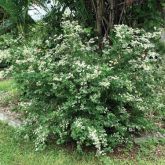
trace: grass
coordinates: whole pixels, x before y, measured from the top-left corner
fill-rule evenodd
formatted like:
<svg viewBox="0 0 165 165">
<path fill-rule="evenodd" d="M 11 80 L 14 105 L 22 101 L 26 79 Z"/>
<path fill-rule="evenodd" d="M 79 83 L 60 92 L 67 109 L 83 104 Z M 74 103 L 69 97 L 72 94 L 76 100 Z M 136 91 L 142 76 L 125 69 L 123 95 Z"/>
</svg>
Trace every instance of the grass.
<svg viewBox="0 0 165 165">
<path fill-rule="evenodd" d="M 6 80 L 0 81 L 0 91 L 4 91 L 5 92 L 13 90 L 13 86 L 14 82 L 12 79 L 8 79 Z"/>
<path fill-rule="evenodd" d="M 10 79 L 5 79 L 7 80 L 1 80 L 0 83 L 0 106 L 8 106 L 9 104 L 13 104 L 17 102 L 18 101 L 18 97 L 19 95 L 17 89 L 16 90 L 14 80 Z"/>
<path fill-rule="evenodd" d="M 29 143 L 19 142 L 14 138 L 13 137 L 15 133 L 15 130 L 10 127 L 6 125 L 1 123 L 0 126 L 1 133 L 0 134 L 0 165 L 66 165 L 64 164 L 71 165 L 93 165 L 98 164 L 95 157 L 91 154 L 86 155 L 84 154 L 82 158 L 81 156 L 74 153 L 70 154 L 67 152 L 63 150 L 58 148 L 48 149 L 47 151 L 43 152 L 35 152 L 32 144 Z"/>
<path fill-rule="evenodd" d="M 136 147 L 131 145 L 131 146 L 126 148 L 121 151 L 117 151 L 116 153 L 111 154 L 108 156 L 96 157 L 94 153 L 87 153 L 79 154 L 75 151 L 71 151 L 71 150 L 56 146 L 55 145 L 51 146 L 44 151 L 40 152 L 35 152 L 33 143 L 21 141 L 18 140 L 18 138 L 15 138 L 16 133 L 15 129 L 10 127 L 6 124 L 0 122 L 0 165 L 67 165 L 124 165 L 165 165 L 165 140 L 153 139 L 149 139 L 145 141 L 140 142 Z M 5 80 L 0 82 L 0 91 L 4 94 L 10 91 L 17 91 L 13 88 L 14 80 Z M 15 95 L 11 96 L 10 100 L 12 100 Z M 1 106 L 1 101 L 0 104 Z"/>
<path fill-rule="evenodd" d="M 122 165 L 164 165 L 165 163 L 165 159 L 163 159 L 163 152 L 165 148 L 159 144 L 158 145 L 158 141 L 149 141 L 148 143 L 144 143 L 134 158 L 132 158 L 133 154 L 127 151 L 126 150 L 123 156 L 123 154 L 119 154 L 118 156 L 113 155 L 110 157 L 105 156 L 103 157 L 95 157 L 94 153 L 87 153 L 81 154 L 81 155 L 73 151 L 65 150 L 61 148 L 56 146 L 52 146 L 45 151 L 39 152 L 35 152 L 33 144 L 29 142 L 19 142 L 17 138 L 14 138 L 15 136 L 16 131 L 12 128 L 6 125 L 7 124 L 0 123 L 0 165 L 67 165 Z"/>
</svg>

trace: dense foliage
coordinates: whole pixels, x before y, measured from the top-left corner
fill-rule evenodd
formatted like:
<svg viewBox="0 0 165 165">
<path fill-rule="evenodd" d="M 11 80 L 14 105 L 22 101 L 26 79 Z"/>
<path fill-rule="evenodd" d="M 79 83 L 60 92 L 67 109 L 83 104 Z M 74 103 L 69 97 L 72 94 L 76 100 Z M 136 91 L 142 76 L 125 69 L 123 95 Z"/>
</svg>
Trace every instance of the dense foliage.
<svg viewBox="0 0 165 165">
<path fill-rule="evenodd" d="M 71 0 L 68 3 L 68 0 L 60 0 L 59 2 L 61 6 L 66 6 L 70 8 L 71 10 L 75 11 L 74 14 L 77 20 L 80 20 L 80 23 L 82 23 L 86 26 L 92 27 L 100 36 L 108 35 L 109 31 L 111 31 L 114 25 L 119 24 L 126 24 L 133 27 L 143 27 L 147 28 L 151 30 L 154 26 L 158 26 L 163 25 L 162 14 L 163 16 L 163 10 L 162 6 L 164 1 L 162 0 L 156 0 L 158 1 L 152 0 L 81 0 L 77 1 Z M 147 17 L 148 19 L 145 18 Z"/>
<path fill-rule="evenodd" d="M 29 138 L 33 138 L 35 142 L 37 150 L 43 148 L 51 139 L 57 142 L 57 144 L 62 144 L 70 142 L 75 142 L 79 151 L 84 146 L 94 146 L 99 154 L 103 152 L 108 151 L 120 144 L 126 143 L 141 131 L 153 128 L 152 120 L 148 120 L 149 114 L 161 112 L 164 107 L 161 97 L 162 93 L 162 89 L 158 91 L 157 84 L 161 85 L 164 81 L 161 77 L 161 57 L 156 51 L 155 42 L 159 40 L 160 33 L 150 33 L 143 30 L 130 28 L 125 25 L 116 26 L 111 36 L 111 40 L 104 38 L 104 45 L 102 51 L 98 51 L 97 38 L 92 38 L 88 41 L 86 31 L 79 26 L 77 22 L 64 21 L 62 24 L 63 30 L 63 34 L 58 36 L 56 35 L 51 37 L 42 44 L 39 42 L 30 44 L 13 50 L 13 75 L 22 93 L 23 101 L 20 105 L 21 109 L 25 111 L 26 117 L 26 121 L 23 129 Z"/>
<path fill-rule="evenodd" d="M 7 16 L 8 15 L 7 19 L 0 18 L 0 30 L 3 26 L 3 32 L 7 32 L 5 29 L 9 30 L 9 29 L 13 31 L 15 29 L 22 33 L 28 33 L 29 25 L 35 22 L 28 13 L 31 9 L 32 5 L 36 4 L 45 8 L 47 7 L 47 3 L 51 3 L 52 5 L 51 7 L 52 9 L 46 17 L 45 21 L 50 23 L 48 29 L 56 29 L 60 30 L 59 24 L 62 20 L 62 16 L 68 9 L 71 12 L 70 19 L 78 20 L 80 24 L 93 29 L 93 33 L 99 34 L 101 36 L 108 35 L 110 30 L 112 30 L 114 25 L 119 24 L 126 24 L 133 27 L 143 27 L 152 30 L 154 26 L 158 27 L 163 26 L 164 22 L 163 18 L 164 16 L 164 11 L 163 7 L 164 3 L 164 0 L 76 0 L 78 1 L 72 0 L 14 0 L 10 1 L 6 0 L 0 0 L 0 11 L 1 7 Z M 1 26 L 1 21 L 4 22 Z M 48 32 L 51 33 L 51 31 Z"/>
<path fill-rule="evenodd" d="M 6 35 L 1 35 L 0 38 L 0 68 L 3 68 L 7 66 L 11 63 L 12 58 L 10 53 L 10 49 L 14 48 L 15 45 L 16 47 L 19 43 L 18 40 L 13 38 L 13 36 L 9 34 L 4 34 Z"/>
<path fill-rule="evenodd" d="M 19 110 L 25 115 L 25 121 L 24 125 L 21 129 L 25 136 L 23 137 L 32 139 L 36 145 L 36 150 L 42 149 L 50 142 L 55 142 L 59 144 L 75 143 L 80 152 L 84 146 L 95 147 L 98 154 L 102 154 L 111 150 L 117 146 L 126 143 L 131 142 L 134 137 L 147 130 L 151 130 L 155 128 L 155 121 L 158 126 L 163 121 L 165 102 L 164 70 L 163 66 L 165 62 L 163 46 L 159 45 L 161 31 L 156 27 L 161 27 L 164 23 L 162 17 L 163 9 L 162 7 L 163 1 L 147 0 L 140 0 L 136 1 L 132 0 L 83 0 L 79 1 L 69 0 L 60 0 L 54 1 L 52 8 L 42 20 L 34 24 L 34 22 L 28 13 L 32 4 L 46 6 L 47 0 L 16 0 L 12 1 L 0 0 L 0 29 L 8 28 L 1 33 L 14 31 L 14 33 L 6 34 L 0 36 L 0 65 L 9 67 L 9 71 L 18 85 L 18 89 L 21 94 Z M 70 14 L 66 15 L 66 11 L 70 11 Z"/>
</svg>

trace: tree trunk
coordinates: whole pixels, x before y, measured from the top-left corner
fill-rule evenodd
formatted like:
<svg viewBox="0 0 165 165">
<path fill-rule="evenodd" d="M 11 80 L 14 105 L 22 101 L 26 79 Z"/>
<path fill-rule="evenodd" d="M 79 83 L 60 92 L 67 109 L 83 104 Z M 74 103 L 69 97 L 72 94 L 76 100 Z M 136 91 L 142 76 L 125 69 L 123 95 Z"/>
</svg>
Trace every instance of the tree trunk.
<svg viewBox="0 0 165 165">
<path fill-rule="evenodd" d="M 96 19 L 96 24 L 97 32 L 99 36 L 102 36 L 102 23 L 103 17 L 102 19 L 103 15 L 103 0 L 97 0 L 97 4 Z"/>
<path fill-rule="evenodd" d="M 114 11 L 115 1 L 113 0 L 109 0 L 110 10 L 109 17 L 109 21 L 108 32 L 112 29 L 114 25 L 115 15 L 115 9 Z"/>
</svg>

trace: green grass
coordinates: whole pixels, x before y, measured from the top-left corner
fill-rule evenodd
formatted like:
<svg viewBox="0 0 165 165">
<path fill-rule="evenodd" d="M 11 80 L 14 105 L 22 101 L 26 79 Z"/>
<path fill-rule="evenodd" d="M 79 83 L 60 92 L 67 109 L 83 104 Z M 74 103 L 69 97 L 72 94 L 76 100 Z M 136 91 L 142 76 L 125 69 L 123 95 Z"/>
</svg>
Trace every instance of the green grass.
<svg viewBox="0 0 165 165">
<path fill-rule="evenodd" d="M 35 152 L 33 147 L 34 146 L 28 143 L 19 142 L 13 138 L 14 134 L 15 134 L 15 130 L 10 127 L 6 125 L 1 123 L 0 126 L 0 165 L 67 165 L 93 165 L 98 164 L 95 157 L 91 154 L 85 155 L 84 153 L 83 157 L 75 153 L 71 154 L 59 148 L 55 148 L 55 147 L 44 152 Z"/>
<path fill-rule="evenodd" d="M 10 79 L 6 79 L 8 80 L 1 80 L 0 83 L 0 106 L 8 106 L 9 104 L 13 104 L 17 102 L 18 101 L 19 93 L 16 88 L 14 80 Z"/>
<path fill-rule="evenodd" d="M 4 91 L 5 92 L 13 90 L 13 86 L 14 82 L 12 79 L 6 79 L 8 80 L 4 80 L 0 81 L 0 91 Z"/>
<path fill-rule="evenodd" d="M 156 156 L 156 154 L 152 151 L 154 151 L 156 146 L 153 142 L 148 144 L 148 143 L 143 146 L 141 151 L 137 154 L 136 158 L 132 159 L 131 160 L 130 153 L 125 152 L 125 153 L 124 157 L 123 154 L 119 160 L 120 156 L 102 157 L 98 158 L 92 153 L 88 153 L 80 155 L 78 153 L 71 151 L 62 149 L 62 148 L 54 146 L 51 147 L 45 151 L 41 152 L 35 152 L 32 144 L 27 142 L 19 142 L 15 137 L 14 139 L 15 134 L 15 130 L 5 124 L 0 123 L 0 165 L 137 165 L 164 165 L 165 161 L 162 156 Z"/>
</svg>

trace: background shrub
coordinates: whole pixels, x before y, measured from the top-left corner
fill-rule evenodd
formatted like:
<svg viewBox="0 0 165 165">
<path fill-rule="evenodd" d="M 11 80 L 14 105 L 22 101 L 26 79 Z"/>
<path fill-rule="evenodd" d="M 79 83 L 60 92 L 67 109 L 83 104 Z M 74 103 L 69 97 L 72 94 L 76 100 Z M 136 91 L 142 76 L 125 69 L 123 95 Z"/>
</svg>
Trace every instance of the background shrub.
<svg viewBox="0 0 165 165">
<path fill-rule="evenodd" d="M 20 45 L 21 41 L 20 43 L 20 38 L 14 39 L 12 34 L 6 34 L 4 35 L 0 35 L 0 68 L 4 68 L 9 66 L 11 63 L 12 57 L 10 53 L 10 50 L 14 48 L 16 46 Z"/>
</svg>

